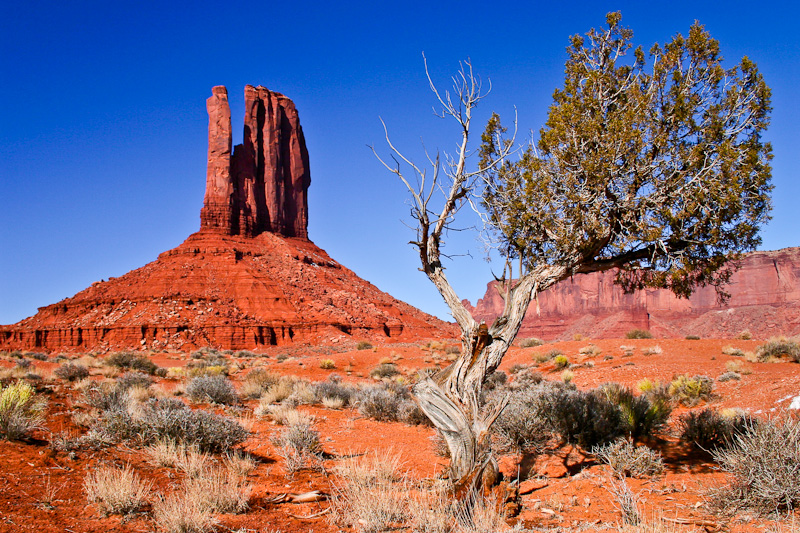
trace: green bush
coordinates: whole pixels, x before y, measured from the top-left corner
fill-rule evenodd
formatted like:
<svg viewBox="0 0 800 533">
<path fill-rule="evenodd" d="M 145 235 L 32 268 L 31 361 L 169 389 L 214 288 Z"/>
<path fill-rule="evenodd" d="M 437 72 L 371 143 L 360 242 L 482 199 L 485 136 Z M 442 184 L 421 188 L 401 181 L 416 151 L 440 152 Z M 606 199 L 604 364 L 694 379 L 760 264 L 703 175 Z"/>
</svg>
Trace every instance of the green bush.
<svg viewBox="0 0 800 533">
<path fill-rule="evenodd" d="M 793 340 L 782 337 L 776 337 L 770 339 L 764 344 L 757 347 L 756 355 L 760 361 L 765 361 L 771 357 L 779 357 L 784 355 L 789 356 L 794 362 L 800 362 L 800 344 Z"/>
<path fill-rule="evenodd" d="M 650 331 L 641 329 L 634 329 L 626 332 L 626 339 L 651 339 L 654 337 Z"/>
<path fill-rule="evenodd" d="M 554 358 L 554 360 L 555 368 L 560 370 L 565 368 L 569 366 L 569 361 L 567 357 L 563 355 L 559 355 Z"/>
<path fill-rule="evenodd" d="M 714 409 L 706 408 L 702 410 L 690 412 L 683 415 L 679 418 L 680 440 L 702 450 L 710 451 L 728 446 L 733 442 L 736 435 L 748 433 L 757 424 L 757 420 L 744 413 L 737 411 L 722 413 Z"/>
<path fill-rule="evenodd" d="M 104 364 L 124 370 L 133 370 L 143 372 L 151 375 L 155 373 L 157 366 L 145 356 L 131 352 L 118 352 L 107 356 L 104 360 Z"/>
<path fill-rule="evenodd" d="M 0 389 L 0 437 L 10 440 L 15 440 L 23 438 L 31 431 L 39 426 L 43 420 L 44 402 L 36 398 L 34 387 L 23 381 L 18 381 Z"/>
<path fill-rule="evenodd" d="M 674 378 L 669 387 L 668 392 L 675 402 L 682 404 L 688 407 L 692 407 L 700 403 L 700 401 L 708 401 L 713 391 L 713 380 L 706 376 L 697 375 L 691 378 L 685 375 L 681 375 Z"/>
<path fill-rule="evenodd" d="M 701 338 L 700 336 L 696 335 L 692 335 L 690 334 L 685 337 L 686 340 L 700 340 Z"/>
<path fill-rule="evenodd" d="M 624 387 L 616 383 L 608 383 L 599 388 L 610 401 L 619 407 L 626 432 L 634 440 L 651 436 L 666 425 L 672 410 L 670 403 L 666 398 L 655 395 L 643 394 L 637 397 L 630 388 Z"/>
</svg>

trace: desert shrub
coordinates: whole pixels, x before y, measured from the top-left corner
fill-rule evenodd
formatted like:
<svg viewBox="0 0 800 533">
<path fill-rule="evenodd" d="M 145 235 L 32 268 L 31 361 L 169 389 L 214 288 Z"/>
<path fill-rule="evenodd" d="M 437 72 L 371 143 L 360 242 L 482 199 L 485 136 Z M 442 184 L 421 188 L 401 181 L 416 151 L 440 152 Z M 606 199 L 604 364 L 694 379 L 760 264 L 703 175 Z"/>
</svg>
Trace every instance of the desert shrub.
<svg viewBox="0 0 800 533">
<path fill-rule="evenodd" d="M 752 339 L 752 334 L 749 330 L 745 329 L 736 337 L 739 339 L 744 340 L 748 340 Z"/>
<path fill-rule="evenodd" d="M 775 337 L 770 339 L 764 344 L 757 347 L 756 354 L 759 361 L 765 361 L 773 357 L 787 356 L 796 362 L 800 362 L 800 343 L 784 337 Z"/>
<path fill-rule="evenodd" d="M 48 361 L 48 358 L 49 359 L 47 354 L 43 353 L 34 352 L 29 354 L 30 357 L 36 360 L 43 361 Z"/>
<path fill-rule="evenodd" d="M 633 329 L 629 331 L 625 335 L 627 339 L 651 339 L 654 337 L 650 331 L 641 329 Z"/>
<path fill-rule="evenodd" d="M 10 440 L 14 440 L 22 438 L 42 423 L 45 403 L 36 397 L 34 388 L 29 384 L 23 381 L 18 381 L 5 387 L 0 388 L 0 437 Z"/>
<path fill-rule="evenodd" d="M 731 512 L 741 509 L 746 509 L 764 513 L 769 513 L 794 510 L 800 503 L 800 419 L 787 417 L 781 420 L 763 422 L 750 426 L 748 431 L 735 434 L 729 446 L 716 449 L 713 454 L 721 469 L 733 475 L 730 484 L 712 492 L 712 500 L 717 510 Z"/>
<path fill-rule="evenodd" d="M 615 442 L 593 448 L 591 452 L 600 460 L 609 465 L 615 474 L 621 477 L 627 476 L 636 477 L 647 477 L 659 474 L 664 471 L 664 464 L 660 454 L 646 446 L 636 446 L 632 441 L 625 439 L 620 439 Z"/>
<path fill-rule="evenodd" d="M 148 482 L 143 482 L 133 470 L 129 464 L 122 468 L 111 466 L 101 467 L 88 473 L 83 484 L 89 503 L 96 505 L 99 511 L 105 516 L 113 514 L 128 515 L 138 510 L 145 505 L 152 484 Z"/>
<path fill-rule="evenodd" d="M 522 348 L 527 348 L 539 346 L 544 344 L 544 341 L 538 338 L 532 337 L 528 338 L 524 338 L 518 341 L 518 345 Z"/>
<path fill-rule="evenodd" d="M 373 346 L 370 342 L 366 341 L 359 341 L 356 346 L 356 349 L 359 350 L 371 349 Z"/>
<path fill-rule="evenodd" d="M 690 335 L 686 335 L 685 339 L 688 340 L 700 340 L 701 338 L 700 336 L 691 334 Z"/>
<path fill-rule="evenodd" d="M 460 354 L 461 350 L 461 346 L 459 345 L 447 345 L 445 349 L 445 354 L 452 355 L 456 355 Z"/>
<path fill-rule="evenodd" d="M 657 355 L 661 354 L 663 352 L 662 348 L 658 345 L 653 345 L 655 346 L 647 347 L 642 349 L 642 354 L 646 356 Z"/>
<path fill-rule="evenodd" d="M 579 349 L 579 353 L 583 355 L 591 356 L 595 356 L 600 355 L 602 351 L 597 345 L 593 344 L 588 345 Z"/>
<path fill-rule="evenodd" d="M 743 357 L 744 355 L 744 351 L 738 348 L 737 348 L 730 346 L 725 346 L 721 350 L 724 355 Z"/>
<path fill-rule="evenodd" d="M 82 364 L 68 362 L 62 364 L 53 371 L 55 375 L 60 378 L 70 382 L 77 381 L 87 378 L 89 375 L 89 369 Z"/>
<path fill-rule="evenodd" d="M 271 439 L 277 453 L 284 460 L 284 464 L 287 474 L 292 475 L 298 471 L 307 467 L 320 465 L 322 450 L 319 434 L 312 426 L 310 421 L 297 420 Z"/>
<path fill-rule="evenodd" d="M 494 389 L 504 385 L 507 381 L 508 377 L 506 373 L 502 371 L 496 370 L 490 374 L 486 375 L 483 385 L 483 389 L 487 391 L 490 390 L 494 390 Z"/>
<path fill-rule="evenodd" d="M 561 374 L 560 376 L 561 380 L 565 383 L 571 383 L 574 378 L 574 372 L 568 369 L 565 369 Z"/>
<path fill-rule="evenodd" d="M 539 372 L 528 367 L 524 367 L 516 372 L 513 381 L 510 383 L 509 388 L 514 389 L 523 388 L 540 383 L 544 380 L 543 375 Z"/>
<path fill-rule="evenodd" d="M 708 451 L 729 446 L 737 435 L 747 433 L 757 424 L 757 420 L 742 412 L 734 410 L 721 412 L 714 409 L 706 408 L 699 411 L 692 411 L 681 416 L 679 420 L 680 436 L 681 441 L 688 443 L 699 449 Z"/>
<path fill-rule="evenodd" d="M 725 382 L 735 380 L 737 381 L 741 379 L 741 375 L 737 372 L 731 371 L 727 371 L 720 375 L 716 380 L 720 382 Z"/>
<path fill-rule="evenodd" d="M 563 355 L 559 355 L 554 358 L 554 364 L 556 369 L 563 369 L 569 366 L 569 361 L 567 357 Z"/>
<path fill-rule="evenodd" d="M 713 380 L 706 376 L 698 375 L 693 377 L 689 377 L 685 375 L 681 375 L 674 378 L 669 387 L 668 392 L 675 402 L 690 407 L 697 405 L 702 401 L 708 401 L 712 395 L 713 389 Z"/>
<path fill-rule="evenodd" d="M 238 400 L 237 394 L 233 385 L 225 376 L 218 375 L 218 376 L 205 375 L 192 378 L 186 389 L 187 396 L 194 402 L 207 402 L 221 404 L 235 404 Z"/>
<path fill-rule="evenodd" d="M 357 391 L 353 386 L 341 382 L 341 379 L 335 375 L 331 375 L 328 380 L 315 384 L 315 395 L 322 401 L 329 400 L 341 400 L 341 406 L 349 405 L 355 396 Z"/>
<path fill-rule="evenodd" d="M 92 429 L 110 441 L 130 441 L 144 445 L 160 440 L 169 439 L 177 443 L 197 447 L 200 451 L 212 453 L 224 452 L 245 440 L 249 434 L 236 420 L 201 410 L 191 410 L 176 398 L 150 401 L 136 409 L 130 409 L 124 406 L 116 407 L 102 413 L 100 418 Z"/>
<path fill-rule="evenodd" d="M 334 361 L 330 359 L 322 359 L 319 363 L 320 368 L 323 369 L 328 370 L 335 369 L 336 365 Z"/>
<path fill-rule="evenodd" d="M 543 363 L 564 355 L 562 354 L 564 353 L 557 349 L 553 349 L 545 353 L 541 353 L 535 354 L 534 359 L 537 363 Z"/>
<path fill-rule="evenodd" d="M 639 507 L 641 502 L 638 494 L 633 492 L 625 479 L 613 476 L 608 479 L 606 488 L 614 498 L 614 505 L 620 512 L 622 516 L 622 521 L 624 526 L 636 528 L 634 531 L 638 530 L 642 524 L 642 515 Z"/>
<path fill-rule="evenodd" d="M 153 375 L 158 367 L 146 356 L 130 352 L 117 352 L 106 357 L 103 362 L 108 366 L 115 367 L 122 370 L 133 370 L 142 372 Z"/>
<path fill-rule="evenodd" d="M 152 384 L 152 379 L 149 375 L 139 372 L 127 372 L 117 378 L 116 383 L 117 387 L 123 390 L 127 390 L 136 387 L 149 388 Z"/>
<path fill-rule="evenodd" d="M 280 402 L 291 396 L 292 392 L 293 392 L 295 380 L 290 377 L 282 376 L 277 383 L 269 387 L 259 398 L 259 406 L 263 406 L 265 407 L 273 403 Z"/>
<path fill-rule="evenodd" d="M 619 407 L 626 432 L 634 440 L 650 436 L 665 426 L 672 411 L 670 403 L 666 398 L 655 395 L 643 394 L 637 397 L 630 388 L 624 387 L 616 383 L 609 383 L 599 387 L 608 400 Z"/>
<path fill-rule="evenodd" d="M 568 443 L 577 444 L 585 449 L 612 441 L 625 433 L 626 427 L 619 407 L 610 401 L 602 391 L 596 390 L 586 392 L 578 390 L 571 386 L 566 385 L 561 387 L 550 386 L 542 398 L 542 406 L 539 410 L 540 415 L 546 419 L 555 433 Z"/>
<path fill-rule="evenodd" d="M 547 386 L 537 386 L 532 384 L 524 388 L 519 389 L 509 397 L 509 402 L 491 428 L 494 434 L 492 441 L 493 447 L 497 453 L 528 451 L 535 451 L 541 449 L 547 441 L 550 435 L 550 427 L 545 418 L 541 416 L 540 412 L 543 407 L 541 398 Z M 506 395 L 506 391 L 498 391 L 498 393 L 488 399 L 488 407 L 492 407 Z"/>
<path fill-rule="evenodd" d="M 198 501 L 193 494 L 183 490 L 179 490 L 165 498 L 161 498 L 153 504 L 153 517 L 157 529 L 163 533 L 210 533 L 218 523 L 217 519 L 212 515 L 211 511 L 202 505 L 202 501 Z"/>
<path fill-rule="evenodd" d="M 381 363 L 376 367 L 371 370 L 370 375 L 373 378 L 390 378 L 401 373 L 394 363 Z"/>
<path fill-rule="evenodd" d="M 261 368 L 257 368 L 250 371 L 245 377 L 240 388 L 241 395 L 250 399 L 259 398 L 271 387 L 279 382 L 281 377 Z"/>
<path fill-rule="evenodd" d="M 359 412 L 363 415 L 379 421 L 398 421 L 400 406 L 405 399 L 393 389 L 380 385 L 366 386 L 357 393 L 357 403 Z"/>
<path fill-rule="evenodd" d="M 249 350 L 240 350 L 233 353 L 234 357 L 239 358 L 247 359 L 259 357 L 266 357 L 265 355 L 261 356 L 258 354 Z"/>
</svg>

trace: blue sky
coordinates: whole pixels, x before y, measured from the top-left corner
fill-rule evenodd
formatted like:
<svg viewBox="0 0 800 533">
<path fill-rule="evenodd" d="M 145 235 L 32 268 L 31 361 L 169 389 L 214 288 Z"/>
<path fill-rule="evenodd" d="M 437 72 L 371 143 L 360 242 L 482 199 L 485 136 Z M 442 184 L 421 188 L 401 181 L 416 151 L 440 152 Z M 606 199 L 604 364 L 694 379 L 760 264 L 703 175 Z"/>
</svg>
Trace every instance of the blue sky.
<svg viewBox="0 0 800 533">
<path fill-rule="evenodd" d="M 0 324 L 13 323 L 96 282 L 145 265 L 198 229 L 205 179 L 207 120 L 205 102 L 213 85 L 227 85 L 231 101 L 235 142 L 241 142 L 244 84 L 260 84 L 290 96 L 297 105 L 311 155 L 310 238 L 330 255 L 388 293 L 446 319 L 448 309 L 420 271 L 411 240 L 403 187 L 377 163 L 367 146 L 373 143 L 385 154 L 379 115 L 386 121 L 396 143 L 420 160 L 420 138 L 430 148 L 453 150 L 458 132 L 431 115 L 432 101 L 420 56 L 425 51 L 435 81 L 444 86 L 462 58 L 470 57 L 479 75 L 491 79 L 493 91 L 477 111 L 476 134 L 493 110 L 510 119 L 516 105 L 522 131 L 539 131 L 555 88 L 561 85 L 568 36 L 603 24 L 606 12 L 619 10 L 645 50 L 700 21 L 721 44 L 722 53 L 731 63 L 748 54 L 758 65 L 773 93 L 772 124 L 766 136 L 773 144 L 774 217 L 763 233 L 763 250 L 800 245 L 798 100 L 800 49 L 796 25 L 800 12 L 797 2 L 627 2 L 319 2 L 56 2 L 28 0 L 3 4 L 0 17 Z M 467 233 L 450 237 L 451 252 L 470 255 L 455 259 L 448 271 L 460 296 L 474 301 L 483 294 L 491 274 L 480 244 Z"/>
</svg>

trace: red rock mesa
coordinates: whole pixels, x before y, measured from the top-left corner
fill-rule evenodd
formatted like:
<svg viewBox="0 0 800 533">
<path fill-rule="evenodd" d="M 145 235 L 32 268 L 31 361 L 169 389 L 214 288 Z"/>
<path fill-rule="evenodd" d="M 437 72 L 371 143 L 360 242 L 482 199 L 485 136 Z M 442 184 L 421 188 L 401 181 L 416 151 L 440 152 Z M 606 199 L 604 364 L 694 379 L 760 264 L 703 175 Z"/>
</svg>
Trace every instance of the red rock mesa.
<svg viewBox="0 0 800 533">
<path fill-rule="evenodd" d="M 668 290 L 647 290 L 626 294 L 614 283 L 615 271 L 580 275 L 562 282 L 540 295 L 538 301 L 532 302 L 520 332 L 520 336 L 535 336 L 547 339 L 570 339 L 576 334 L 597 338 L 622 337 L 633 328 L 648 329 L 658 336 L 678 337 L 697 335 L 707 338 L 733 337 L 746 330 L 761 338 L 777 335 L 800 335 L 800 248 L 794 247 L 776 251 L 756 252 L 746 255 L 725 290 L 732 296 L 725 304 L 718 303 L 714 288 L 698 288 L 689 299 L 680 299 Z M 484 297 L 472 309 L 477 318 L 490 323 L 502 311 L 503 305 L 494 283 L 490 283 Z"/>
<path fill-rule="evenodd" d="M 247 349 L 300 342 L 336 341 L 346 338 L 407 338 L 455 335 L 451 326 L 389 296 L 329 257 L 327 253 L 308 240 L 308 188 L 310 184 L 309 159 L 296 108 L 291 100 L 264 87 L 245 87 L 244 143 L 231 150 L 231 121 L 226 88 L 218 85 L 208 100 L 209 126 L 208 168 L 200 231 L 172 250 L 160 254 L 157 260 L 118 278 L 98 282 L 70 298 L 39 309 L 39 313 L 12 326 L 0 326 L 0 349 L 100 351 L 119 348 L 180 349 L 208 346 L 226 349 Z"/>
</svg>

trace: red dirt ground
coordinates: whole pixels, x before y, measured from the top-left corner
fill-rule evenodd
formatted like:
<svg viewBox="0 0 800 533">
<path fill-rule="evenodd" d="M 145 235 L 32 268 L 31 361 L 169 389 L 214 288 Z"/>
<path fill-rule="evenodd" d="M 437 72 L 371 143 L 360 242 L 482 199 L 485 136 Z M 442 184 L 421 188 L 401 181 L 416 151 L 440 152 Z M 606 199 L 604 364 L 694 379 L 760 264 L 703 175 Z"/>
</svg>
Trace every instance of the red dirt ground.
<svg viewBox="0 0 800 533">
<path fill-rule="evenodd" d="M 87 431 L 73 421 L 72 413 L 86 408 L 79 403 L 79 393 L 52 373 L 57 364 L 33 360 L 36 369 L 43 377 L 38 388 L 48 401 L 46 427 L 24 442 L 0 441 L 0 532 L 142 532 L 155 530 L 148 510 L 129 518 L 102 518 L 94 507 L 88 506 L 82 486 L 85 475 L 98 465 L 130 463 L 139 474 L 153 482 L 152 493 L 169 493 L 180 480 L 174 470 L 150 465 L 141 449 L 121 446 L 67 453 L 54 450 L 49 444 L 58 433 L 78 435 Z M 267 502 L 268 497 L 285 492 L 303 492 L 317 489 L 329 493 L 336 480 L 334 468 L 343 455 L 388 449 L 399 455 L 411 479 L 434 478 L 446 469 L 447 460 L 435 455 L 432 428 L 364 419 L 355 409 L 332 410 L 321 407 L 299 407 L 315 416 L 315 427 L 320 433 L 326 456 L 324 464 L 328 474 L 306 470 L 288 478 L 269 438 L 278 428 L 272 421 L 251 417 L 256 401 L 245 401 L 237 413 L 251 418 L 253 435 L 243 446 L 260 462 L 247 479 L 253 486 L 249 511 L 240 515 L 221 515 L 219 531 L 331 532 L 340 530 L 325 516 L 303 519 L 328 507 L 328 502 L 280 505 Z M 715 395 L 709 406 L 742 408 L 765 417 L 777 413 L 800 394 L 800 365 L 788 362 L 760 363 L 722 354 L 723 346 L 752 351 L 763 341 L 725 340 L 624 339 L 591 341 L 586 339 L 511 350 L 500 369 L 507 371 L 512 365 L 533 364 L 535 354 L 558 348 L 573 364 L 574 383 L 583 390 L 611 381 L 634 386 L 641 379 L 668 381 L 676 374 L 705 375 L 715 378 L 725 371 L 727 361 L 737 361 L 746 369 L 740 381 L 715 382 Z M 568 531 L 614 530 L 620 528 L 621 517 L 608 490 L 608 471 L 577 449 L 559 448 L 532 460 L 530 479 L 522 484 L 522 511 L 515 520 L 528 529 Z M 741 515 L 728 524 L 708 512 L 705 496 L 707 489 L 726 480 L 706 456 L 689 451 L 670 434 L 652 444 L 663 454 L 668 468 L 662 477 L 628 480 L 633 491 L 639 493 L 645 516 L 674 528 L 674 520 L 690 522 L 678 531 L 728 530 L 737 531 L 791 530 L 789 524 Z M 236 383 L 257 365 L 274 372 L 320 381 L 335 372 L 348 382 L 369 382 L 369 371 L 383 360 L 393 360 L 409 379 L 421 368 L 447 365 L 447 355 L 419 344 L 389 344 L 371 349 L 342 352 L 324 347 L 272 348 L 261 357 L 237 361 L 243 368 L 231 376 Z M 189 354 L 150 354 L 158 366 L 179 367 L 191 360 Z M 506 476 L 516 477 L 520 456 L 503 456 L 500 466 Z M 561 379 L 551 362 L 537 367 L 547 380 Z M 602 351 L 593 357 L 578 353 L 592 342 Z M 321 359 L 332 359 L 337 367 L 333 371 L 319 368 Z M 178 382 L 164 379 L 156 382 L 171 391 Z M 644 356 L 643 349 L 659 346 L 662 353 Z M 0 360 L 1 367 L 12 368 L 14 359 L 7 357 Z M 92 368 L 93 379 L 103 379 L 102 368 Z M 686 408 L 673 411 L 672 432 L 677 418 Z M 633 355 L 624 356 L 624 347 L 633 347 Z"/>
</svg>

